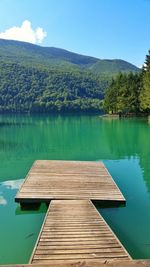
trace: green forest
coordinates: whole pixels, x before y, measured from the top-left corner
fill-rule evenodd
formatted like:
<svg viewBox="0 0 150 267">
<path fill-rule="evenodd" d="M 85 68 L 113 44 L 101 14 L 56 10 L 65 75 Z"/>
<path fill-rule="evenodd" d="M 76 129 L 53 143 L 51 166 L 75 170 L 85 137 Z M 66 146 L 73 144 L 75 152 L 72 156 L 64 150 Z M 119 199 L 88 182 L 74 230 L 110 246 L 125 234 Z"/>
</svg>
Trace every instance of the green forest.
<svg viewBox="0 0 150 267">
<path fill-rule="evenodd" d="M 113 114 L 121 114 L 126 115 L 131 114 L 135 114 L 150 113 L 150 50 L 147 56 L 146 55 L 146 60 L 140 73 L 133 73 L 125 74 L 119 73 L 116 78 L 112 79 L 111 83 L 107 89 L 105 95 L 104 104 L 104 108 L 108 113 Z"/>
<path fill-rule="evenodd" d="M 150 109 L 150 52 L 147 56 L 142 72 L 135 66 L 123 60 L 102 60 L 95 58 L 81 55 L 58 48 L 48 48 L 21 42 L 4 40 L 0 39 L 0 112 L 24 113 L 29 112 L 81 112 L 99 112 L 104 110 L 109 113 L 130 114 L 149 113 Z"/>
<path fill-rule="evenodd" d="M 87 111 L 85 110 L 96 111 L 102 109 L 102 101 L 104 93 L 104 89 L 107 85 L 108 81 L 87 71 L 73 70 L 67 71 L 56 67 L 45 69 L 47 68 L 37 68 L 26 66 L 22 66 L 16 63 L 8 63 L 0 62 L 0 112 L 47 112 L 51 111 L 55 112 L 72 111 Z"/>
</svg>

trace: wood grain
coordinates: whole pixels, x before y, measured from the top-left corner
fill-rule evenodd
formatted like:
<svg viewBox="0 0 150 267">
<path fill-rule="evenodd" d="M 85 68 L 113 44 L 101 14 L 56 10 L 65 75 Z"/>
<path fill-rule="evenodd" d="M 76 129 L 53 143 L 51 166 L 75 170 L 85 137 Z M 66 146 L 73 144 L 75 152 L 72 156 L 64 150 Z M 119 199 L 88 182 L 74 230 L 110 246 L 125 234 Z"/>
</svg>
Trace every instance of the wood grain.
<svg viewBox="0 0 150 267">
<path fill-rule="evenodd" d="M 77 261 L 75 260 L 71 260 L 68 262 L 67 262 L 63 260 L 58 261 L 53 261 L 46 264 L 47 263 L 42 263 L 37 265 L 39 266 L 37 267 L 149 267 L 150 265 L 150 260 L 122 260 L 124 261 L 116 260 L 105 260 L 94 259 L 86 261 L 87 260 L 81 260 Z M 33 267 L 37 266 L 36 264 L 22 264 L 18 265 L 1 265 L 1 267 Z"/>
<path fill-rule="evenodd" d="M 30 263 L 38 264 L 45 263 L 55 263 L 60 261 L 64 261 L 68 264 L 71 260 L 75 260 L 78 262 L 80 260 L 86 260 L 86 262 L 93 260 L 91 259 L 102 260 L 116 259 L 119 260 L 127 260 L 131 259 L 131 258 L 125 249 L 102 217 L 95 208 L 90 200 L 52 200 L 49 206 L 49 208 L 38 239 L 30 260 Z"/>
<path fill-rule="evenodd" d="M 106 168 L 102 162 L 80 161 L 63 161 L 39 160 L 34 163 L 25 180 L 20 190 L 17 194 L 15 200 L 16 202 L 27 203 L 49 201 L 52 199 L 85 199 L 98 200 L 118 202 L 125 202 L 125 199 Z"/>
</svg>

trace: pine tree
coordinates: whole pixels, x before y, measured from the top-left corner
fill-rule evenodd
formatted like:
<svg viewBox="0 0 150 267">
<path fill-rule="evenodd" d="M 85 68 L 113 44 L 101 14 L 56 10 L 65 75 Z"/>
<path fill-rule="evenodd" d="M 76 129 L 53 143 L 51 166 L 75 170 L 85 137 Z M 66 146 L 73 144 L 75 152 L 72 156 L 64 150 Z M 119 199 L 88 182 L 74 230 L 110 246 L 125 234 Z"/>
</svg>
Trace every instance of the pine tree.
<svg viewBox="0 0 150 267">
<path fill-rule="evenodd" d="M 116 76 L 116 78 L 112 80 L 112 82 L 106 92 L 104 102 L 104 107 L 107 112 L 112 113 L 118 113 L 126 115 L 130 113 L 136 114 L 139 113 L 139 106 L 140 108 L 139 101 L 139 96 L 141 88 L 141 74 L 137 73 L 137 74 L 130 73 L 128 74 L 124 73 L 124 74 L 121 73 Z"/>
<path fill-rule="evenodd" d="M 142 88 L 140 96 L 140 106 L 141 110 L 143 110 L 149 112 L 150 112 L 150 51 L 149 49 L 149 53 L 146 57 L 146 60 L 142 70 L 142 78 L 143 76 L 142 83 Z"/>
<path fill-rule="evenodd" d="M 117 102 L 117 95 L 116 82 L 113 78 L 112 81 L 109 87 L 106 91 L 104 102 L 104 108 L 108 113 L 112 114 L 117 112 L 116 108 Z"/>
</svg>

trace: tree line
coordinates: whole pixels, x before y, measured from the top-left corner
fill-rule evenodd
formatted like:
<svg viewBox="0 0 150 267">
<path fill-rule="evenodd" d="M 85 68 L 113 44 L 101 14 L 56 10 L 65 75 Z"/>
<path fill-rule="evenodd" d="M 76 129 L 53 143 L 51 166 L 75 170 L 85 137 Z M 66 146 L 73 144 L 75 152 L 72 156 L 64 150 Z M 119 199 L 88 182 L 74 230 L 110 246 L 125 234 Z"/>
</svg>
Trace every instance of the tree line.
<svg viewBox="0 0 150 267">
<path fill-rule="evenodd" d="M 21 64 L 22 63 L 3 60 L 0 61 L 0 112 L 12 112 L 16 113 L 29 112 L 81 112 L 98 112 L 104 109 L 110 113 L 132 114 L 146 113 L 150 113 L 150 53 L 146 56 L 146 60 L 141 72 L 121 73 L 112 77 L 104 74 L 98 75 L 87 70 L 74 68 L 65 68 L 53 66 L 46 67 L 46 66 L 31 64 L 25 62 Z"/>
<path fill-rule="evenodd" d="M 132 114 L 150 113 L 150 50 L 147 56 L 146 55 L 146 60 L 144 64 L 140 73 L 133 73 L 125 74 L 119 73 L 116 78 L 113 78 L 110 85 L 106 91 L 105 95 L 104 104 L 104 109 L 109 113 L 114 114 L 122 114 L 127 115 L 131 113 Z"/>
</svg>

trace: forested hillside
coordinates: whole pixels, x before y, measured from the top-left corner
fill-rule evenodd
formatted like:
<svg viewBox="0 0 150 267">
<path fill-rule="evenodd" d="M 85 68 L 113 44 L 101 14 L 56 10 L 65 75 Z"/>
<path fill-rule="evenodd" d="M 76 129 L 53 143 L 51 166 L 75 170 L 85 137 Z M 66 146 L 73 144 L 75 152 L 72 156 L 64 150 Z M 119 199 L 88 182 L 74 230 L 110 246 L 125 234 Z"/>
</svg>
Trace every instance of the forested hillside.
<svg viewBox="0 0 150 267">
<path fill-rule="evenodd" d="M 150 114 L 150 50 L 149 53 L 146 57 L 146 60 L 143 66 L 141 73 L 132 74 L 134 73 L 126 74 L 121 74 L 123 73 L 118 74 L 116 78 L 112 79 L 112 81 L 110 85 L 106 91 L 104 103 L 105 110 L 110 113 L 115 113 L 119 114 L 118 113 L 126 115 L 131 114 L 146 114 L 144 113 Z"/>
<path fill-rule="evenodd" d="M 79 55 L 62 49 L 54 48 L 47 48 L 34 45 L 28 43 L 13 41 L 0 40 L 0 112 L 50 112 L 85 111 L 89 110 L 94 112 L 102 109 L 104 93 L 111 81 L 113 75 L 115 75 L 119 71 L 127 72 L 132 71 L 137 72 L 138 68 L 127 62 L 120 60 L 117 61 L 101 60 L 91 57 Z"/>
<path fill-rule="evenodd" d="M 99 81 L 98 77 L 97 77 L 90 73 L 83 71 L 64 71 L 58 68 L 45 69 L 21 66 L 15 63 L 8 63 L 0 62 L 0 111 L 25 112 L 37 112 L 60 111 L 77 111 L 79 110 L 84 111 L 89 110 L 93 111 L 100 110 L 102 106 L 101 100 L 103 97 L 103 83 Z"/>
</svg>

